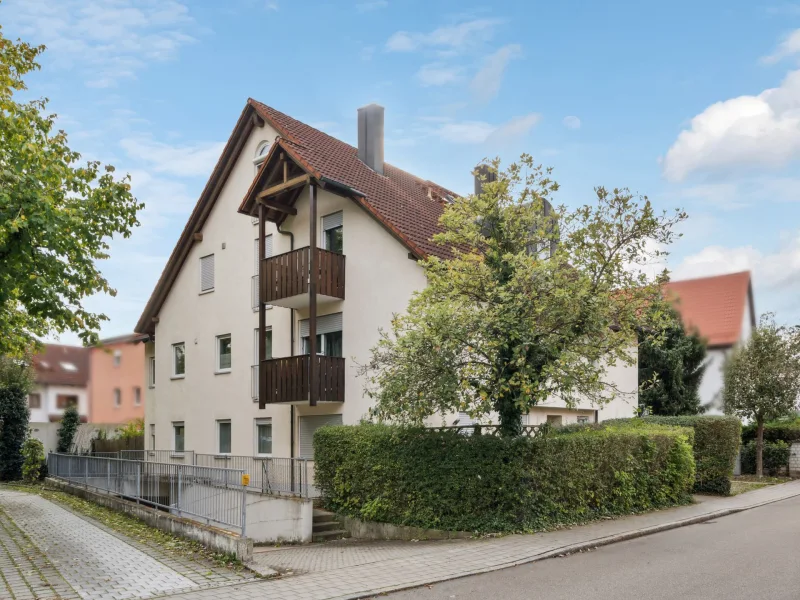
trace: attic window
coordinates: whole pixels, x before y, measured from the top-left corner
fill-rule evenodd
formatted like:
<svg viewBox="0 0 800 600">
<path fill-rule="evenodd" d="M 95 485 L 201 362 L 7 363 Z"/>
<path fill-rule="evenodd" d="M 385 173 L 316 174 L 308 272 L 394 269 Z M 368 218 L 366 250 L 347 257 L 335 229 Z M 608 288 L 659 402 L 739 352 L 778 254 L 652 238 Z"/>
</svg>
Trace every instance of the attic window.
<svg viewBox="0 0 800 600">
<path fill-rule="evenodd" d="M 70 372 L 77 372 L 78 370 L 75 364 L 74 364 L 70 362 L 60 362 L 60 365 L 63 370 Z"/>
<path fill-rule="evenodd" d="M 270 149 L 270 144 L 266 141 L 262 141 L 259 145 L 256 151 L 253 162 L 257 167 L 264 161 Z"/>
</svg>

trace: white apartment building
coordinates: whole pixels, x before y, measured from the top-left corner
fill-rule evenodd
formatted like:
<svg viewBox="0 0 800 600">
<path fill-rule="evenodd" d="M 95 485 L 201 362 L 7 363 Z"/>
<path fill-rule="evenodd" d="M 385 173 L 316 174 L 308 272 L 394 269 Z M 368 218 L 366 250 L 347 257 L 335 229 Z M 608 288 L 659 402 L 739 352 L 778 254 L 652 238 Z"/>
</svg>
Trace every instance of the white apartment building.
<svg viewBox="0 0 800 600">
<path fill-rule="evenodd" d="M 393 313 L 403 312 L 413 292 L 427 285 L 419 259 L 445 251 L 431 241 L 444 206 L 456 194 L 383 161 L 383 108 L 373 104 L 359 110 L 359 145 L 357 149 L 252 99 L 246 105 L 135 329 L 146 335 L 147 385 L 145 400 L 146 446 L 154 449 L 193 450 L 198 453 L 312 458 L 312 433 L 323 424 L 354 424 L 367 414 L 371 401 L 363 395 L 363 381 L 356 377 L 356 365 L 365 362 L 381 328 L 388 328 Z M 626 395 L 599 409 L 589 404 L 571 410 L 557 401 L 534 409 L 527 417 L 529 424 L 551 421 L 569 422 L 631 416 L 637 404 L 637 367 L 615 366 L 607 374 Z"/>
</svg>

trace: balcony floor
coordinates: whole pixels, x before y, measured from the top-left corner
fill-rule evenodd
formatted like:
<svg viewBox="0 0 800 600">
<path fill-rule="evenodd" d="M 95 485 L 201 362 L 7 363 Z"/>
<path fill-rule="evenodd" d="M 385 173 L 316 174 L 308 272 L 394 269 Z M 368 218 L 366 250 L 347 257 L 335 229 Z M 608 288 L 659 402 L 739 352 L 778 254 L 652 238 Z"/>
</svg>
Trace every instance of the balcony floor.
<svg viewBox="0 0 800 600">
<path fill-rule="evenodd" d="M 269 305 L 293 309 L 307 309 L 309 306 L 309 295 L 306 293 L 271 301 Z M 318 293 L 317 298 L 317 305 L 322 306 L 343 301 L 343 299 Z"/>
</svg>

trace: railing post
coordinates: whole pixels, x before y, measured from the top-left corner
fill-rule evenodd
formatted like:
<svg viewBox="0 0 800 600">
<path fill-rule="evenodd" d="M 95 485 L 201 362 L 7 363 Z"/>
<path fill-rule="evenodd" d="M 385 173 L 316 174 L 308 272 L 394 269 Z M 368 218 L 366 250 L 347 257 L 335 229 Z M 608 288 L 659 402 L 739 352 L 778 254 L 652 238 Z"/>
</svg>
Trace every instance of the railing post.
<svg viewBox="0 0 800 600">
<path fill-rule="evenodd" d="M 137 462 L 137 475 L 136 479 L 137 483 L 137 490 L 136 497 L 137 505 L 140 501 L 141 495 L 141 468 L 142 462 Z"/>
<path fill-rule="evenodd" d="M 246 537 L 246 493 L 247 495 L 246 487 L 244 486 L 242 481 L 240 481 L 241 487 L 241 537 Z"/>
<path fill-rule="evenodd" d="M 84 473 L 84 481 L 85 489 L 88 489 L 88 480 L 89 462 L 88 457 L 84 457 L 85 464 Z"/>
<path fill-rule="evenodd" d="M 67 480 L 71 482 L 71 460 L 69 459 L 67 459 Z"/>
<path fill-rule="evenodd" d="M 110 481 L 110 474 L 111 468 L 110 470 L 111 463 L 111 459 L 106 459 L 107 461 L 107 486 L 106 491 L 110 494 L 111 490 Z"/>
<path fill-rule="evenodd" d="M 177 474 L 177 506 L 178 516 L 181 516 L 181 512 L 182 480 L 182 466 L 178 464 L 177 469 L 178 473 Z"/>
</svg>

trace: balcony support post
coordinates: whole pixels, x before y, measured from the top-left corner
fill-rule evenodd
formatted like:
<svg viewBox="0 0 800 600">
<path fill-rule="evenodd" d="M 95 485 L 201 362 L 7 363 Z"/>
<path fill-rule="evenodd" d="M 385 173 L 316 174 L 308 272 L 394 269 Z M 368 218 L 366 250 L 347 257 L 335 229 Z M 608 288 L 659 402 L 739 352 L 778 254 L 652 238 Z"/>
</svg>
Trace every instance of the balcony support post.
<svg viewBox="0 0 800 600">
<path fill-rule="evenodd" d="M 263 204 L 259 204 L 258 210 L 259 218 L 259 255 L 258 259 L 259 271 L 259 284 L 258 289 L 259 307 L 258 362 L 258 386 L 259 408 L 264 410 L 266 402 L 266 374 L 265 369 L 261 367 L 261 363 L 264 359 L 266 354 L 266 315 L 265 300 L 266 282 L 263 271 L 263 261 L 262 259 L 265 254 L 266 222 L 265 217 L 266 209 Z"/>
<path fill-rule="evenodd" d="M 309 237 L 310 245 L 309 268 L 309 282 L 308 286 L 309 296 L 309 367 L 308 371 L 309 381 L 309 406 L 317 406 L 317 379 L 318 375 L 316 358 L 318 352 L 316 336 L 317 326 L 317 282 L 318 278 L 317 251 L 317 191 L 316 186 L 313 182 L 309 187 L 310 199 L 310 226 Z"/>
</svg>

